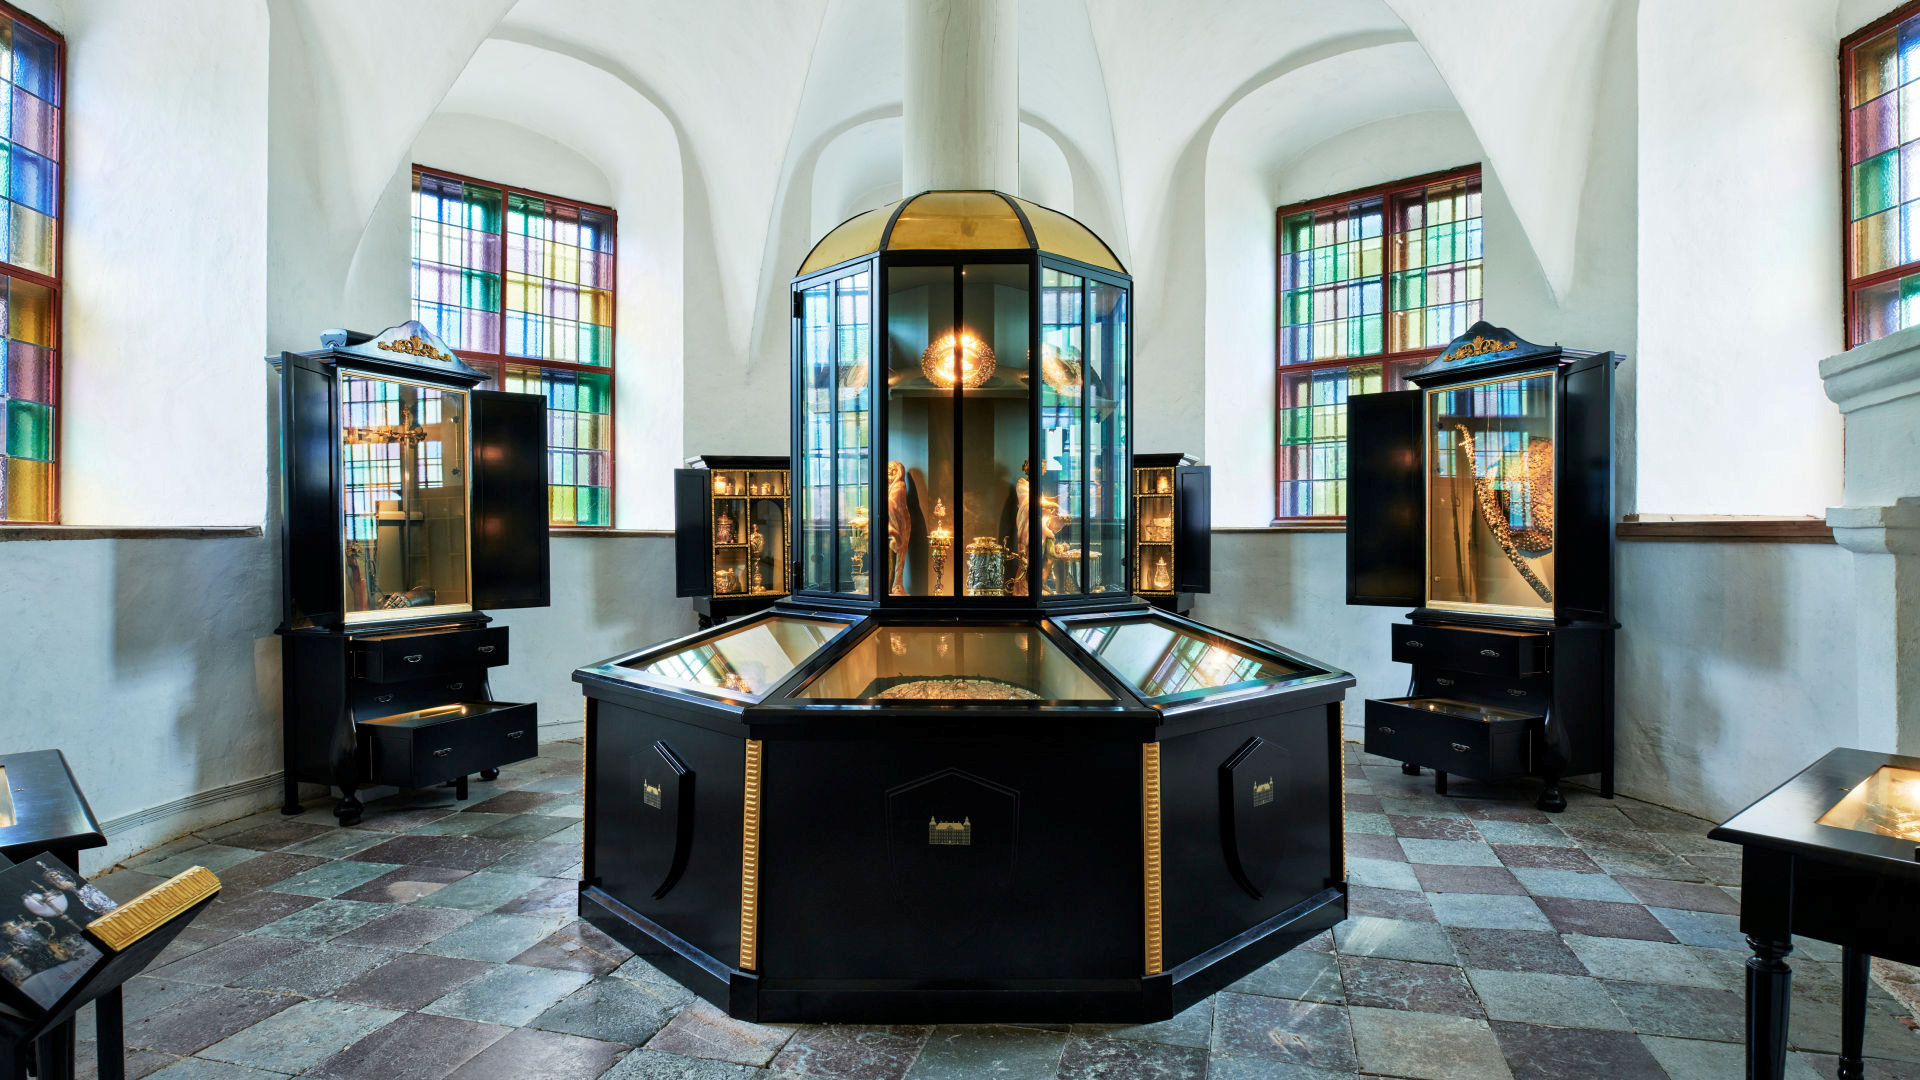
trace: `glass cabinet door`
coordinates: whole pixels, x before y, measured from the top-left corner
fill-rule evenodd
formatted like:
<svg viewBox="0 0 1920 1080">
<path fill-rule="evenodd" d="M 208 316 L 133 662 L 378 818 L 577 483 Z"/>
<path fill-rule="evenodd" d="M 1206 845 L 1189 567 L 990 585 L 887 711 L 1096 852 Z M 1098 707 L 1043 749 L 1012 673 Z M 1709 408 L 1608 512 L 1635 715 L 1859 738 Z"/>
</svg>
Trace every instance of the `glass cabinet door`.
<svg viewBox="0 0 1920 1080">
<path fill-rule="evenodd" d="M 1130 587 L 1127 570 L 1127 551 L 1130 475 L 1128 399 L 1129 337 L 1128 289 L 1094 279 L 1088 288 L 1090 369 L 1088 373 L 1088 443 L 1091 453 L 1088 504 L 1089 590 L 1094 593 L 1126 593 Z"/>
<path fill-rule="evenodd" d="M 801 589 L 830 592 L 834 586 L 834 494 L 831 487 L 834 463 L 834 412 L 832 350 L 832 283 L 825 283 L 799 292 L 800 416 L 801 451 L 796 461 L 801 550 Z"/>
<path fill-rule="evenodd" d="M 469 493 L 466 392 L 343 370 L 339 380 L 345 622 L 353 623 L 471 611 L 468 547 Z"/>
<path fill-rule="evenodd" d="M 962 377 L 956 385 L 963 414 L 957 451 L 962 457 L 962 504 L 958 534 L 971 557 L 988 543 L 997 542 L 1003 551 L 997 579 L 977 558 L 969 557 L 962 585 L 969 596 L 1028 596 L 1029 589 L 1028 561 L 1036 547 L 1032 542 L 1029 387 L 1030 263 L 963 266 L 960 351 L 977 348 L 993 358 L 991 371 L 979 379 Z M 1041 522 L 1043 545 L 1047 523 Z"/>
<path fill-rule="evenodd" d="M 955 273 L 952 267 L 896 267 L 889 272 L 887 319 L 888 382 L 885 499 L 875 544 L 883 595 L 953 596 L 960 571 L 955 537 L 964 534 L 955 497 L 955 386 L 984 376 L 993 361 L 977 337 L 955 333 Z"/>
<path fill-rule="evenodd" d="M 1546 373 L 1514 376 L 1466 386 L 1427 391 L 1427 598 L 1429 607 L 1551 618 L 1554 599 L 1553 529 L 1556 480 L 1554 472 L 1555 376 Z"/>
<path fill-rule="evenodd" d="M 871 406 L 872 292 L 870 272 L 863 272 L 834 281 L 837 522 L 840 553 L 836 592 L 865 595 L 869 590 L 865 562 L 870 520 L 871 432 Z"/>
<path fill-rule="evenodd" d="M 1041 276 L 1041 335 L 1040 392 L 1041 456 L 1042 570 L 1042 595 L 1076 594 L 1085 591 L 1087 446 L 1084 415 L 1085 385 L 1084 363 L 1085 278 L 1046 267 Z"/>
</svg>

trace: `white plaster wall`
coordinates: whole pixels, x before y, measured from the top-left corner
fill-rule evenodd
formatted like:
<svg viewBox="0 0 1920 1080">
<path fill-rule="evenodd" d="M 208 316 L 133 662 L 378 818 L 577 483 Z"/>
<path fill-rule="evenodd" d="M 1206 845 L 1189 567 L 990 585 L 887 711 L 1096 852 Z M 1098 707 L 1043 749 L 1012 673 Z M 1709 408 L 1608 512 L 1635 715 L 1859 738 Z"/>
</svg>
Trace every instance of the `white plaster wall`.
<svg viewBox="0 0 1920 1080">
<path fill-rule="evenodd" d="M 1629 543 L 1620 544 L 1619 613 L 1623 626 L 1617 640 L 1617 781 L 1621 792 L 1716 820 L 1723 820 L 1837 745 L 1893 751 L 1867 736 L 1854 708 L 1856 677 L 1851 554 L 1834 544 Z"/>
<path fill-rule="evenodd" d="M 1840 414 L 1823 394 L 1816 362 L 1842 348 L 1836 34 L 1832 4 L 1805 0 L 1697 0 L 1685 4 L 1649 3 L 1639 6 L 1639 244 L 1659 257 L 1643 260 L 1638 285 L 1638 510 L 1642 512 L 1817 515 L 1841 498 Z"/>
<path fill-rule="evenodd" d="M 265 341 L 267 17 L 261 5 L 243 0 L 185 0 L 160 6 L 135 0 L 93 0 L 69 5 L 53 23 L 67 38 L 63 340 L 62 517 L 67 524 L 150 525 L 257 525 L 266 504 L 266 469 L 255 449 L 266 442 L 258 390 Z"/>
</svg>

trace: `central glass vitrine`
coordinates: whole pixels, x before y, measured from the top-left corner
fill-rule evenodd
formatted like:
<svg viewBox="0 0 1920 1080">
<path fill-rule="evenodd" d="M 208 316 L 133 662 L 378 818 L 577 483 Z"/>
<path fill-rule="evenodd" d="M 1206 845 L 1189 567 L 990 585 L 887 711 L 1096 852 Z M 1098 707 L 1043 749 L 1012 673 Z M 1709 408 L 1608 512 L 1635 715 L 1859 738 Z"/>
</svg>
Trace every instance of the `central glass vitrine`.
<svg viewBox="0 0 1920 1080">
<path fill-rule="evenodd" d="M 1033 598 L 1062 600 L 1128 593 L 1129 280 L 1109 251 L 1071 220 L 994 192 L 934 192 L 901 203 L 884 247 L 817 272 L 808 268 L 834 254 L 828 237 L 795 283 L 796 486 L 801 502 L 796 579 L 801 593 L 882 602 L 980 601 L 1018 606 Z M 1046 250 L 1047 227 L 1059 234 L 1060 245 L 1092 263 Z"/>
</svg>

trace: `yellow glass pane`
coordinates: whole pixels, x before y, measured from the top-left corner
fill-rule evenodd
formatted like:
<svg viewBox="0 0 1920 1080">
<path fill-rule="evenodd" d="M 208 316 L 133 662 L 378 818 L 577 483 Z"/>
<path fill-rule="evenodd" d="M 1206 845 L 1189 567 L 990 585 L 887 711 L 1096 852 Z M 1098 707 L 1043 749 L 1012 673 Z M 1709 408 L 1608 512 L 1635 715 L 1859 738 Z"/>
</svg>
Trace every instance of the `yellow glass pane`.
<svg viewBox="0 0 1920 1080">
<path fill-rule="evenodd" d="M 1884 765 L 1860 783 L 1816 821 L 1818 824 L 1910 840 L 1920 840 L 1920 771 Z"/>
<path fill-rule="evenodd" d="M 1894 208 L 1852 223 L 1853 234 L 1853 276 L 1858 277 L 1885 269 L 1899 263 L 1898 250 L 1900 235 L 1900 209 Z"/>
<path fill-rule="evenodd" d="M 894 209 L 900 204 L 897 202 L 853 217 L 830 232 L 817 243 L 804 262 L 799 271 L 802 276 L 879 250 L 882 235 Z"/>
<path fill-rule="evenodd" d="M 51 290 L 41 285 L 13 277 L 9 282 L 6 309 L 6 336 L 14 340 L 45 347 L 55 346 Z"/>
<path fill-rule="evenodd" d="M 1017 199 L 1018 203 L 1033 229 L 1036 243 L 1042 251 L 1063 256 L 1091 265 L 1124 273 L 1125 269 L 1109 247 L 1087 227 L 1071 217 L 1023 199 Z"/>
<path fill-rule="evenodd" d="M 1869 101 L 1894 88 L 1898 82 L 1898 28 L 1894 27 L 1854 48 L 1851 57 L 1852 67 L 1849 107 L 1855 107 Z"/>
<path fill-rule="evenodd" d="M 10 523 L 33 522 L 50 522 L 52 518 L 52 494 L 53 466 L 51 462 L 8 457 L 6 461 L 6 501 L 4 519 Z"/>
<path fill-rule="evenodd" d="M 11 254 L 8 260 L 14 264 L 49 276 L 53 274 L 53 241 L 54 227 L 52 218 L 18 203 L 12 203 L 11 208 Z"/>
<path fill-rule="evenodd" d="M 888 251 L 937 250 L 975 250 L 1030 249 L 1026 234 L 1010 204 L 999 195 L 989 192 L 949 192 L 926 193 L 915 198 L 902 210 L 886 242 Z"/>
</svg>

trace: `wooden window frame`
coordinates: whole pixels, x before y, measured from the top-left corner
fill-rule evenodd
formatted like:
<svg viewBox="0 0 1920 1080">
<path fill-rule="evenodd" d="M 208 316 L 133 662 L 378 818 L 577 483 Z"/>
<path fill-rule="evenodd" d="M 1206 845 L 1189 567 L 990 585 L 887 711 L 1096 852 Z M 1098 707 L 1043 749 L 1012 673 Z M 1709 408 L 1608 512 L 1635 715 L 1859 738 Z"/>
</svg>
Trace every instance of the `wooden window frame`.
<svg viewBox="0 0 1920 1080">
<path fill-rule="evenodd" d="M 0 9 L 8 18 L 26 23 L 55 43 L 55 66 L 59 97 L 59 118 L 55 136 L 59 152 L 54 164 L 58 171 L 53 218 L 53 272 L 50 276 L 4 261 L 9 252 L 0 252 L 0 276 L 16 278 L 47 288 L 51 293 L 50 328 L 51 341 L 48 380 L 52 425 L 49 435 L 52 458 L 49 471 L 48 515 L 44 520 L 8 519 L 4 502 L 0 502 L 0 527 L 59 524 L 61 517 L 62 473 L 64 469 L 63 437 L 65 405 L 64 399 L 63 268 L 68 160 L 65 123 L 68 111 L 67 78 L 67 46 L 63 34 L 10 3 L 0 0 Z M 7 363 L 4 343 L 0 343 L 0 363 Z M 4 468 L 4 457 L 0 455 L 0 468 Z M 0 107 L 12 108 L 9 100 Z"/>
<path fill-rule="evenodd" d="M 1345 515 L 1282 516 L 1280 465 L 1284 451 L 1284 426 L 1279 422 L 1285 405 L 1284 378 L 1324 370 L 1381 363 L 1383 383 L 1394 366 L 1433 359 L 1445 350 L 1445 345 L 1392 351 L 1391 250 L 1393 201 L 1415 191 L 1456 180 L 1469 179 L 1480 181 L 1484 211 L 1484 164 L 1476 162 L 1283 206 L 1275 211 L 1275 322 L 1274 355 L 1275 377 L 1273 462 L 1275 471 L 1273 527 L 1336 526 L 1344 523 Z M 1285 350 L 1284 293 L 1281 260 L 1285 258 L 1284 223 L 1291 216 L 1343 207 L 1378 198 L 1382 203 L 1381 305 L 1383 351 L 1376 354 L 1288 364 L 1283 361 Z"/>
<path fill-rule="evenodd" d="M 1852 53 L 1855 46 L 1920 14 L 1920 0 L 1910 1 L 1842 38 L 1838 50 L 1839 163 L 1841 182 L 1839 213 L 1842 248 L 1841 266 L 1843 341 L 1847 350 L 1864 343 L 1855 341 L 1856 297 L 1869 288 L 1916 273 L 1920 273 L 1920 260 L 1898 264 L 1858 278 L 1853 277 L 1852 165 L 1850 141 L 1851 87 L 1853 72 Z"/>
<path fill-rule="evenodd" d="M 417 163 L 412 165 L 412 185 L 416 191 L 421 174 L 497 190 L 501 193 L 500 233 L 500 308 L 497 313 L 499 353 L 462 348 L 452 350 L 460 357 L 494 365 L 497 383 L 504 388 L 507 365 L 607 375 L 610 389 L 607 429 L 608 434 L 607 463 L 608 521 L 606 525 L 562 525 L 549 522 L 549 530 L 594 533 L 612 532 L 616 529 L 618 492 L 616 446 L 618 383 L 618 317 L 619 223 L 616 209 Z M 509 198 L 515 194 L 566 207 L 607 215 L 613 224 L 613 280 L 610 286 L 613 345 L 613 362 L 604 366 L 513 355 L 506 351 L 506 291 Z"/>
</svg>

